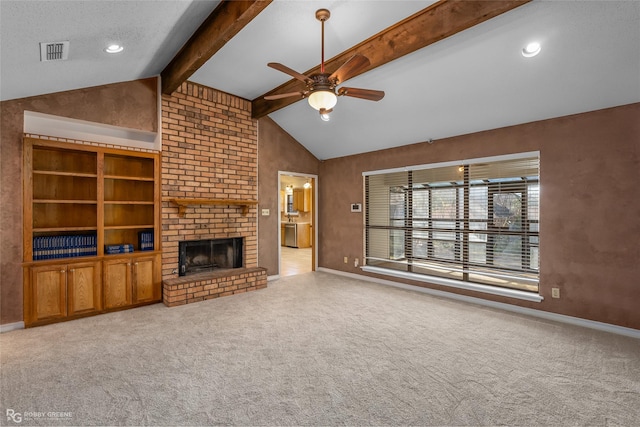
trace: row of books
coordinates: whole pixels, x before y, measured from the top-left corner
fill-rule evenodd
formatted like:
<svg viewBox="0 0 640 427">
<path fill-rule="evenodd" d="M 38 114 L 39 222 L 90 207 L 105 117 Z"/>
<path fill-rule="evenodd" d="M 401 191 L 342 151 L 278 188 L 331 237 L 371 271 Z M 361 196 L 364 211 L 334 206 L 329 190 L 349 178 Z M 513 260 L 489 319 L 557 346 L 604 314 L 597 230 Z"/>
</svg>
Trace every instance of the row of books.
<svg viewBox="0 0 640 427">
<path fill-rule="evenodd" d="M 134 248 L 133 244 L 123 244 L 119 245 L 105 245 L 105 252 L 103 252 L 107 255 L 115 254 L 128 253 L 134 252 Z"/>
<path fill-rule="evenodd" d="M 138 234 L 138 246 L 140 251 L 153 250 L 154 248 L 154 235 L 152 229 L 147 231 L 140 231 Z"/>
<path fill-rule="evenodd" d="M 41 260 L 89 256 L 97 256 L 97 237 L 94 233 L 87 235 L 38 236 L 33 238 L 33 260 Z M 142 231 L 138 233 L 138 248 L 142 251 L 150 251 L 154 250 L 154 238 L 153 231 Z M 104 253 L 108 255 L 134 252 L 134 244 L 128 244 L 106 245 Z"/>
<path fill-rule="evenodd" d="M 39 260 L 88 256 L 93 256 L 97 255 L 97 238 L 94 233 L 93 235 L 71 235 L 49 236 L 37 236 L 33 238 L 33 260 Z"/>
</svg>

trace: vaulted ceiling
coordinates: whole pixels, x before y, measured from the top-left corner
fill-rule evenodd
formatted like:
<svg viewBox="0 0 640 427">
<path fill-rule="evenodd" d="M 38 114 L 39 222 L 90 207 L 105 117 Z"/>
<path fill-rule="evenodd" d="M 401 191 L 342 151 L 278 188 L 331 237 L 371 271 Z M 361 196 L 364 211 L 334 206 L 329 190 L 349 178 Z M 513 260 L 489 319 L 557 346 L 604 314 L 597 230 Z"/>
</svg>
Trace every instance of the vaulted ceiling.
<svg viewBox="0 0 640 427">
<path fill-rule="evenodd" d="M 0 5 L 0 99 L 5 100 L 161 75 L 163 92 L 169 93 L 186 79 L 251 100 L 255 117 L 268 115 L 319 159 L 331 158 L 632 103 L 640 101 L 640 1 L 469 1 L 336 0 L 214 1 L 180 0 L 23 1 L 1 0 Z M 321 57 L 321 26 L 315 17 L 316 9 L 329 8 L 332 17 L 325 23 L 326 70 L 331 73 L 355 53 L 366 55 L 372 64 L 347 82 L 346 86 L 383 90 L 386 95 L 379 103 L 350 97 L 340 97 L 329 122 L 321 121 L 317 112 L 297 97 L 266 102 L 263 95 L 301 90 L 303 83 L 266 65 L 275 61 L 303 74 L 316 73 Z M 64 61 L 40 62 L 39 42 L 69 41 L 69 58 Z M 530 59 L 521 55 L 524 45 L 535 40 L 543 45 L 540 54 Z M 112 42 L 124 44 L 124 51 L 110 56 L 103 49 Z"/>
</svg>

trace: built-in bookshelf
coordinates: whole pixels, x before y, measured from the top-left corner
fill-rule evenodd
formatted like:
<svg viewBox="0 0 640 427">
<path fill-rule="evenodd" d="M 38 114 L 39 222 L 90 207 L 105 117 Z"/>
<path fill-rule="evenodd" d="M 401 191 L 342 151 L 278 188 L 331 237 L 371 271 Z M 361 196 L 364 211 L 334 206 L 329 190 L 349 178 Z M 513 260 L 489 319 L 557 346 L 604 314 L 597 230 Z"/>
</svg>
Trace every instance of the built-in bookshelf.
<svg viewBox="0 0 640 427">
<path fill-rule="evenodd" d="M 48 323 L 82 315 L 93 314 L 115 307 L 120 308 L 160 300 L 160 176 L 159 153 L 137 152 L 84 144 L 25 138 L 24 151 L 24 213 L 25 317 L 25 325 Z M 119 304 L 112 304 L 113 295 L 130 295 Z M 109 277 L 117 273 L 124 276 L 124 281 Z"/>
<path fill-rule="evenodd" d="M 89 240 L 95 241 L 97 230 L 97 153 L 77 150 L 64 150 L 54 147 L 35 145 L 30 152 L 32 162 L 30 186 L 32 203 L 31 204 L 31 260 L 41 260 L 85 255 L 96 253 L 88 248 Z"/>
<path fill-rule="evenodd" d="M 121 155 L 104 154 L 104 243 L 106 247 L 125 245 L 132 245 L 135 250 L 147 250 L 152 249 L 140 244 L 141 233 L 146 233 L 153 230 L 155 214 L 155 189 L 154 158 L 144 158 Z"/>
</svg>

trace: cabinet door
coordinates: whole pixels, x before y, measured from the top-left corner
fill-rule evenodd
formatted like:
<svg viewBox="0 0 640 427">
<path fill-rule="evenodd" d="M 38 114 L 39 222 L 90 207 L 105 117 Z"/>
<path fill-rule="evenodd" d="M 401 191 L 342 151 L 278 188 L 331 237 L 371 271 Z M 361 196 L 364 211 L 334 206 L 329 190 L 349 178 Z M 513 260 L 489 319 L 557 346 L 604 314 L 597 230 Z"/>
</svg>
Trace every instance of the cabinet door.
<svg viewBox="0 0 640 427">
<path fill-rule="evenodd" d="M 298 233 L 297 238 L 298 248 L 306 248 L 310 247 L 310 228 L 309 224 L 298 224 Z"/>
<path fill-rule="evenodd" d="M 145 257 L 143 258 L 137 258 L 133 260 L 133 302 L 136 303 L 150 301 L 158 298 L 155 291 L 157 279 L 155 272 L 155 257 Z"/>
<path fill-rule="evenodd" d="M 312 208 L 312 189 L 310 188 L 306 188 L 305 187 L 303 195 L 304 194 L 303 200 L 304 198 L 303 205 L 303 211 L 306 212 L 311 212 Z"/>
<path fill-rule="evenodd" d="M 31 321 L 38 321 L 50 319 L 63 318 L 67 316 L 66 276 L 67 272 L 64 265 L 54 265 L 52 266 L 43 266 L 31 268 L 31 309 L 32 317 Z"/>
<path fill-rule="evenodd" d="M 131 305 L 132 301 L 131 282 L 131 260 L 128 258 L 123 258 L 104 261 L 104 305 L 106 309 L 121 307 Z"/>
<path fill-rule="evenodd" d="M 293 191 L 294 209 L 299 212 L 304 212 L 304 193 L 303 189 L 296 188 Z"/>
<path fill-rule="evenodd" d="M 280 212 L 284 213 L 285 211 L 285 198 L 286 198 L 284 190 L 280 190 Z"/>
<path fill-rule="evenodd" d="M 100 274 L 101 270 L 99 261 L 86 263 L 69 264 L 67 270 L 68 314 L 71 315 L 101 310 L 101 283 Z"/>
</svg>

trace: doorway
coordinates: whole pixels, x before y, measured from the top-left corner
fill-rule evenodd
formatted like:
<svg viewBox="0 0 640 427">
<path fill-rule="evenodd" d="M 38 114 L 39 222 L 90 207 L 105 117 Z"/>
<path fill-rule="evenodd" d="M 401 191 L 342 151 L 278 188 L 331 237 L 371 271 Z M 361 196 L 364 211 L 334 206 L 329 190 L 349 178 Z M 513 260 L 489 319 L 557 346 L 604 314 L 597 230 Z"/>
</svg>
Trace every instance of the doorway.
<svg viewBox="0 0 640 427">
<path fill-rule="evenodd" d="M 279 236 L 279 276 L 287 276 L 316 271 L 317 237 L 317 175 L 280 171 L 278 188 L 279 194 L 279 217 L 278 226 L 280 231 Z"/>
</svg>

